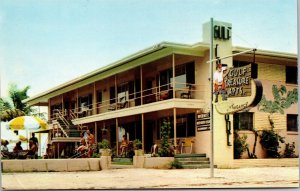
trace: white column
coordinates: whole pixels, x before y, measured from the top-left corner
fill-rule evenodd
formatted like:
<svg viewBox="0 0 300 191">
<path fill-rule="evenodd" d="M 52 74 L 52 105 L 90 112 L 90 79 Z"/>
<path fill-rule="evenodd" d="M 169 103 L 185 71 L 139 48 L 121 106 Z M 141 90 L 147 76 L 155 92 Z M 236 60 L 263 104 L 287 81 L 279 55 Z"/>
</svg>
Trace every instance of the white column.
<svg viewBox="0 0 300 191">
<path fill-rule="evenodd" d="M 177 122 L 176 113 L 176 108 L 173 108 L 173 119 L 174 133 L 174 140 L 175 154 L 176 154 L 177 143 L 176 139 L 177 139 L 176 131 L 177 127 L 176 120 Z"/>
<path fill-rule="evenodd" d="M 142 122 L 142 150 L 146 149 L 144 147 L 144 113 L 141 114 L 142 120 L 141 118 Z"/>
<path fill-rule="evenodd" d="M 172 74 L 173 78 L 173 86 L 172 84 L 173 88 L 173 97 L 174 99 L 176 95 L 175 94 L 175 84 L 176 86 L 175 81 L 175 55 L 173 52 L 172 57 L 172 70 L 173 76 Z"/>
<path fill-rule="evenodd" d="M 141 94 L 141 105 L 143 105 L 143 79 L 142 68 L 142 64 L 140 67 L 140 75 L 141 81 L 140 86 L 141 92 L 140 96 Z"/>
<path fill-rule="evenodd" d="M 97 105 L 96 101 L 97 103 L 96 96 L 96 84 L 94 81 L 93 86 L 93 92 L 92 107 L 93 115 L 97 114 Z"/>
<path fill-rule="evenodd" d="M 116 154 L 119 155 L 119 138 L 118 123 L 118 118 L 116 118 Z"/>
</svg>

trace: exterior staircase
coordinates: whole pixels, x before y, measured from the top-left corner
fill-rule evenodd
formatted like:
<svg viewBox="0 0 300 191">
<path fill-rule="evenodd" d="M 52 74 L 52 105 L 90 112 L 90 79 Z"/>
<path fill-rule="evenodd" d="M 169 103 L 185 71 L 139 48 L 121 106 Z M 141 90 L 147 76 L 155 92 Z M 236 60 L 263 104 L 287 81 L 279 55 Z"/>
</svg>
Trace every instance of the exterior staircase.
<svg viewBox="0 0 300 191">
<path fill-rule="evenodd" d="M 183 168 L 186 169 L 193 169 L 204 168 L 208 168 L 210 167 L 210 163 L 209 158 L 206 157 L 206 154 L 177 154 L 173 157 L 181 163 Z"/>
<path fill-rule="evenodd" d="M 57 121 L 62 128 L 67 132 L 68 137 L 80 137 L 80 133 L 77 129 L 75 125 L 73 124 L 71 120 L 67 120 L 65 119 L 63 120 L 59 118 L 58 117 Z"/>
</svg>

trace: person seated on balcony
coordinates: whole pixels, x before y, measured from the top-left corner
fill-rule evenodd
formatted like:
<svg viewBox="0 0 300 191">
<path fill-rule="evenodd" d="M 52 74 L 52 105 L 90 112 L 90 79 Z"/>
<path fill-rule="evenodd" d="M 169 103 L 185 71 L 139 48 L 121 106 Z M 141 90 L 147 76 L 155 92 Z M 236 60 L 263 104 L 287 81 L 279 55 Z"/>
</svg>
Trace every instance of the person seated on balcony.
<svg viewBox="0 0 300 191">
<path fill-rule="evenodd" d="M 27 158 L 33 158 L 37 159 L 38 158 L 37 151 L 38 150 L 37 145 L 32 141 L 34 140 L 30 140 L 29 142 L 29 146 L 30 148 L 26 155 Z"/>
<path fill-rule="evenodd" d="M 121 155 L 120 153 L 121 156 L 126 154 L 127 149 L 128 147 L 129 141 L 127 139 L 126 135 L 123 135 L 123 137 L 122 141 L 120 145 Z"/>
<path fill-rule="evenodd" d="M 88 136 L 87 137 L 88 146 L 87 144 L 88 147 L 88 156 L 89 158 L 92 157 L 95 146 L 95 139 L 93 134 L 88 130 L 86 131 Z"/>
</svg>

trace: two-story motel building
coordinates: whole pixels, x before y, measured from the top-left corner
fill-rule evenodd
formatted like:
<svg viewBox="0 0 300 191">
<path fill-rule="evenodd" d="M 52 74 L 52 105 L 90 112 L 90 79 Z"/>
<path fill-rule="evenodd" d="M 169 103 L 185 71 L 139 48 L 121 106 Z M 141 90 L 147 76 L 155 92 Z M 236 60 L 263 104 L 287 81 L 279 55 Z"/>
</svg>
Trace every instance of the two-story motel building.
<svg viewBox="0 0 300 191">
<path fill-rule="evenodd" d="M 138 52 L 104 67 L 55 87 L 26 100 L 27 104 L 48 106 L 48 118 L 53 119 L 59 110 L 62 115 L 80 128 L 85 127 L 91 130 L 98 142 L 105 138 L 109 140 L 112 146 L 119 146 L 122 135 L 127 134 L 130 140 L 138 139 L 142 140 L 144 152 L 149 154 L 152 144 L 160 141 L 160 129 L 163 119 L 168 119 L 171 123 L 171 140 L 190 138 L 194 140 L 192 153 L 204 153 L 210 156 L 211 152 L 211 136 L 209 127 L 205 128 L 198 124 L 198 114 L 209 112 L 211 100 L 210 93 L 210 70 L 208 61 L 210 60 L 210 23 L 205 23 L 203 27 L 203 42 L 190 45 L 177 43 L 163 42 Z M 216 165 L 230 165 L 233 160 L 233 131 L 238 128 L 244 130 L 241 132 L 248 135 L 248 142 L 251 148 L 253 137 L 249 129 L 253 128 L 257 129 L 270 128 L 268 121 L 268 113 L 261 112 L 255 107 L 245 112 L 231 114 L 229 118 L 232 124 L 231 133 L 227 136 L 224 116 L 214 110 L 214 160 Z M 297 55 L 293 54 L 257 49 L 255 56 L 255 61 L 257 65 L 257 75 L 263 86 L 263 93 L 267 99 L 272 99 L 272 85 L 284 85 L 289 90 L 297 87 Z M 275 129 L 289 142 L 296 142 L 296 154 L 298 154 L 298 132 L 297 121 L 298 113 L 297 104 L 293 104 L 290 108 L 286 109 L 284 114 L 274 114 Z M 232 46 L 231 31 L 226 31 L 230 34 L 225 38 L 214 38 L 214 46 L 218 43 L 218 56 L 221 57 L 244 51 L 251 48 Z M 253 62 L 253 53 L 248 53 L 222 60 L 228 67 L 237 66 Z M 257 145 L 257 155 L 260 159 L 265 156 L 261 147 Z M 51 135 L 51 143 L 55 144 L 61 140 L 57 135 Z M 215 25 L 226 26 L 232 26 L 228 23 L 215 22 Z M 79 141 L 74 137 L 68 141 Z M 67 144 L 63 143 L 60 148 Z M 242 157 L 247 158 L 246 154 Z"/>
</svg>

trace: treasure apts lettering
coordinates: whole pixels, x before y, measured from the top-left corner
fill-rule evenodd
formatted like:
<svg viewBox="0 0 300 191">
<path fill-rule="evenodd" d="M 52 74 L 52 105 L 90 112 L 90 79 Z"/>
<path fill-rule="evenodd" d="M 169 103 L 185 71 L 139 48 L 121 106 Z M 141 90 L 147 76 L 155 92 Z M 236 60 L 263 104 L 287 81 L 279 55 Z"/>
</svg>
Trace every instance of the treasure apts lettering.
<svg viewBox="0 0 300 191">
<path fill-rule="evenodd" d="M 247 65 L 247 66 L 236 68 L 230 68 L 226 76 L 224 76 L 225 89 L 227 93 L 227 97 L 239 97 L 250 96 L 251 94 L 251 82 L 250 84 L 251 76 L 251 65 Z"/>
<path fill-rule="evenodd" d="M 216 95 L 215 104 L 216 110 L 221 114 L 230 114 L 250 108 L 256 106 L 260 101 L 262 97 L 263 89 L 262 85 L 260 81 L 253 78 L 257 78 L 257 73 L 255 72 L 257 68 L 257 64 L 251 64 L 240 67 L 235 67 L 227 69 L 221 70 L 219 67 L 218 73 L 222 72 L 223 79 L 218 81 L 216 77 L 215 83 L 218 83 L 218 88 L 215 88 L 215 97 Z M 222 97 L 222 101 L 218 101 L 218 97 L 220 94 Z"/>
</svg>

